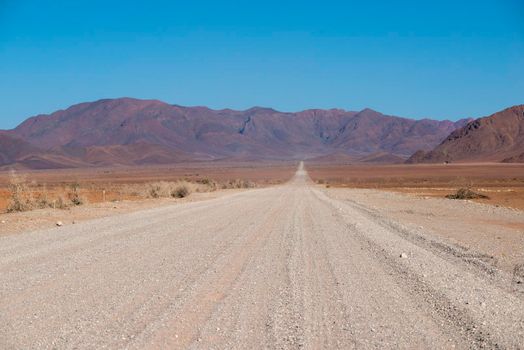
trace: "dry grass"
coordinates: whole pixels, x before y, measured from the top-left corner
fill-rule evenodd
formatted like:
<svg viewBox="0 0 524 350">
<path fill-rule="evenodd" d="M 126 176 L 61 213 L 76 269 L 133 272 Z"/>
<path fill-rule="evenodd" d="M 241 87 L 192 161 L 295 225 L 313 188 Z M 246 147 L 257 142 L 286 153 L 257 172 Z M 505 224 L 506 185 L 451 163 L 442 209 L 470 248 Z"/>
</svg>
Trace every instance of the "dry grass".
<svg viewBox="0 0 524 350">
<path fill-rule="evenodd" d="M 211 192 L 221 189 L 240 189 L 253 188 L 257 186 L 254 182 L 246 179 L 237 179 L 218 182 L 207 177 L 201 178 L 191 181 L 187 178 L 174 181 L 157 181 L 137 183 L 101 183 L 80 185 L 78 182 L 57 184 L 50 186 L 37 183 L 35 180 L 29 181 L 24 177 L 12 173 L 8 187 L 5 191 L 0 190 L 0 206 L 3 198 L 7 202 L 4 207 L 6 212 L 16 212 L 47 208 L 64 209 L 89 203 L 112 202 L 127 200 L 136 200 L 166 198 L 184 198 L 189 196 L 193 193 L 204 193 Z"/>
<path fill-rule="evenodd" d="M 70 207 L 84 204 L 88 201 L 80 193 L 80 185 L 75 183 L 70 185 L 65 189 L 61 191 L 55 191 L 51 193 L 47 190 L 46 186 L 39 186 L 34 182 L 29 183 L 24 177 L 12 172 L 10 175 L 10 182 L 8 188 L 9 197 L 6 209 L 7 212 L 19 212 L 47 208 L 66 209 Z"/>
<path fill-rule="evenodd" d="M 254 182 L 247 180 L 240 179 L 236 179 L 234 180 L 230 180 L 226 182 L 222 183 L 221 188 L 224 189 L 240 189 L 253 188 L 257 186 Z"/>
<path fill-rule="evenodd" d="M 25 211 L 33 209 L 35 202 L 31 191 L 29 191 L 28 187 L 24 178 L 18 176 L 13 171 L 10 175 L 10 182 L 8 186 L 8 191 L 10 194 L 10 199 L 7 206 L 7 212 Z"/>
<path fill-rule="evenodd" d="M 485 195 L 477 193 L 468 188 L 459 188 L 456 193 L 447 195 L 446 194 L 446 198 L 451 199 L 465 200 L 478 199 L 489 199 L 489 197 Z"/>
<path fill-rule="evenodd" d="M 40 170 L 21 170 L 17 172 L 24 177 L 23 185 L 27 187 L 22 198 L 27 194 L 46 203 L 51 202 L 51 207 L 65 207 L 72 206 L 71 199 L 79 205 L 83 202 L 95 203 L 137 200 L 152 198 L 150 191 L 153 184 L 167 182 L 172 186 L 183 181 L 187 182 L 188 190 L 183 188 L 177 191 L 167 191 L 177 196 L 191 196 L 191 193 L 210 192 L 221 189 L 227 189 L 248 188 L 280 184 L 292 178 L 296 169 L 296 162 L 251 163 L 247 162 L 203 162 L 150 167 L 125 167 L 70 169 Z M 11 192 L 10 188 L 11 178 L 8 171 L 0 170 L 0 212 L 5 211 L 11 201 Z M 171 199 L 171 194 L 165 195 L 161 188 L 160 195 Z M 77 189 L 71 188 L 71 184 L 80 184 Z M 36 209 L 44 204 L 34 205 Z"/>
<path fill-rule="evenodd" d="M 162 181 L 146 184 L 146 192 L 142 195 L 146 198 L 183 198 L 189 196 L 191 192 L 193 192 L 195 185 L 186 181 L 171 182 Z"/>
</svg>

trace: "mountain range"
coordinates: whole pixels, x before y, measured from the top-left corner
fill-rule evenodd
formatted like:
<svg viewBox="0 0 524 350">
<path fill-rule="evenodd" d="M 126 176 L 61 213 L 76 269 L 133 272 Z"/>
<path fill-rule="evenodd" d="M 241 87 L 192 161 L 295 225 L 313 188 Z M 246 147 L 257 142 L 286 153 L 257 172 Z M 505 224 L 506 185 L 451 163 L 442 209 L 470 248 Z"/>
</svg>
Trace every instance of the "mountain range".
<svg viewBox="0 0 524 350">
<path fill-rule="evenodd" d="M 364 162 L 402 162 L 417 151 L 424 154 L 422 161 L 441 161 L 426 155 L 448 139 L 472 123 L 472 119 L 462 119 L 456 122 L 426 119 L 418 120 L 386 115 L 370 109 L 355 111 L 314 109 L 297 112 L 282 112 L 269 108 L 256 107 L 241 111 L 229 109 L 215 110 L 204 107 L 186 107 L 169 104 L 156 100 L 143 100 L 128 98 L 118 98 L 78 104 L 51 114 L 31 117 L 12 130 L 0 131 L 0 167 L 12 166 L 37 169 L 73 167 L 166 164 L 179 162 L 221 160 L 276 160 L 299 159 L 340 160 Z M 520 156 L 509 152 L 511 156 Z"/>
<path fill-rule="evenodd" d="M 411 156 L 406 162 L 411 163 L 459 162 L 524 162 L 524 105 L 518 105 L 506 109 L 489 116 L 477 119 L 454 131 L 432 150 L 428 152 L 420 150 Z"/>
</svg>

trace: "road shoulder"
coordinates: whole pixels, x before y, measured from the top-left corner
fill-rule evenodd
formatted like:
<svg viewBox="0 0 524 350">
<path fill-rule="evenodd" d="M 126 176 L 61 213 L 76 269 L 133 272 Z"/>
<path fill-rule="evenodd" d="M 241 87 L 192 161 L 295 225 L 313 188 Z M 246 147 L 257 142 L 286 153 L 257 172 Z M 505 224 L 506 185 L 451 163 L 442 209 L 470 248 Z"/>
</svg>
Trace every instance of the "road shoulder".
<svg viewBox="0 0 524 350">
<path fill-rule="evenodd" d="M 332 188 L 323 190 L 330 198 L 356 203 L 376 214 L 393 220 L 413 231 L 418 231 L 435 236 L 470 252 L 477 252 L 486 257 L 492 265 L 511 274 L 520 267 L 524 266 L 524 212 L 506 208 L 466 201 L 432 198 L 424 198 L 403 194 L 377 190 L 365 189 L 349 189 Z"/>
<path fill-rule="evenodd" d="M 244 191 L 246 189 L 228 189 L 226 190 L 218 190 L 213 192 L 195 193 L 186 198 L 165 198 L 136 200 L 132 201 L 128 200 L 110 202 L 94 203 L 63 209 L 40 209 L 26 212 L 6 213 L 0 213 L 0 237 L 3 236 L 40 230 L 55 227 L 59 223 L 64 226 L 72 225 L 90 220 L 118 215 L 177 204 L 189 203 L 208 200 L 225 196 Z"/>
</svg>

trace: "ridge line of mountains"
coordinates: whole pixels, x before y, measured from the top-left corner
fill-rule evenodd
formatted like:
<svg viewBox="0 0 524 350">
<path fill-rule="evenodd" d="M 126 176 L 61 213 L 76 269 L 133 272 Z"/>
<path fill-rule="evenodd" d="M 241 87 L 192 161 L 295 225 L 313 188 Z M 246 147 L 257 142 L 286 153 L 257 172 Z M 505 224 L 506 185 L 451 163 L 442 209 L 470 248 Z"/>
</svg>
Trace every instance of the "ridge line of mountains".
<svg viewBox="0 0 524 350">
<path fill-rule="evenodd" d="M 456 122 L 426 119 L 418 120 L 386 115 L 370 109 L 356 111 L 311 109 L 298 112 L 280 112 L 270 108 L 255 107 L 242 111 L 229 109 L 215 110 L 204 107 L 186 107 L 168 104 L 157 100 L 142 100 L 130 98 L 118 98 L 81 103 L 50 114 L 31 117 L 12 130 L 0 130 L 0 168 L 44 169 L 101 166 L 157 165 L 183 162 L 224 160 L 237 161 L 284 160 L 312 159 L 322 162 L 403 163 L 466 161 L 524 162 L 524 105 L 514 106 L 487 117 L 476 119 L 462 119 Z"/>
</svg>

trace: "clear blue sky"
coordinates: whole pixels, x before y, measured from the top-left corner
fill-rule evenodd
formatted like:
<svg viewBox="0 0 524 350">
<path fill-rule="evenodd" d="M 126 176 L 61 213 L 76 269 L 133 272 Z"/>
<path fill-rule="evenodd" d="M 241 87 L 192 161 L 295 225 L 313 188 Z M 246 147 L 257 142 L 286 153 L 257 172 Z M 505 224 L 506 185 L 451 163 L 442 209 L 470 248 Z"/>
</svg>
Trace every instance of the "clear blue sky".
<svg viewBox="0 0 524 350">
<path fill-rule="evenodd" d="M 524 103 L 524 0 L 346 1 L 136 1 L 36 1 L 0 0 L 0 128 L 11 128 L 31 115 L 51 112 L 79 102 L 123 96 L 160 99 L 169 103 L 243 109 L 256 105 L 291 111 L 313 108 L 340 108 L 355 110 L 370 107 L 385 113 L 415 118 L 430 117 L 440 119 L 486 115 L 511 105 Z"/>
</svg>

